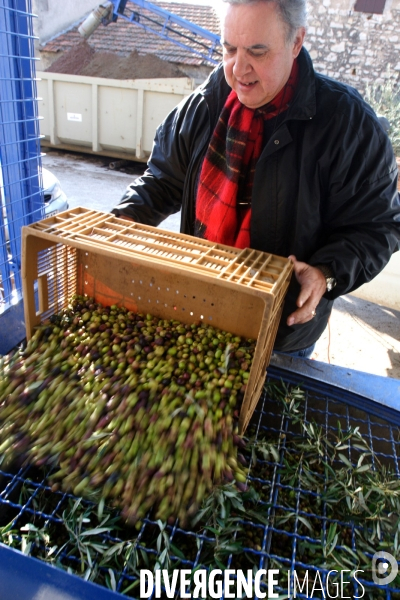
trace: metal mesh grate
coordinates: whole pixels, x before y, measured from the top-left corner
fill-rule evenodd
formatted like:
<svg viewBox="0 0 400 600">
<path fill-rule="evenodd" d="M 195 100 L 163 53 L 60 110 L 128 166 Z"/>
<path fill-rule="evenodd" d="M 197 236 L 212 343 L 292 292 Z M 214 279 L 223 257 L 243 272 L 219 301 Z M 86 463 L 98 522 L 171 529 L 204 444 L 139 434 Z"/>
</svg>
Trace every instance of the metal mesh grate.
<svg viewBox="0 0 400 600">
<path fill-rule="evenodd" d="M 32 24 L 32 8 L 30 0 L 1 0 L 0 5 L 0 85 L 1 89 L 0 102 L 0 315 L 18 303 L 21 298 L 21 227 L 38 220 L 44 216 L 40 149 L 39 118 L 37 113 L 34 47 L 34 38 Z M 5 350 L 2 345 L 5 341 L 8 325 L 13 336 L 11 323 L 15 312 L 9 311 L 7 321 L 1 325 L 4 337 L 0 342 L 1 352 L 6 352 L 21 340 L 18 328 L 14 328 L 14 338 Z"/>
<path fill-rule="evenodd" d="M 43 535 L 38 533 L 28 550 L 30 554 L 51 560 L 48 549 L 57 539 L 57 565 L 81 574 L 96 572 L 96 581 L 130 597 L 139 597 L 137 568 L 153 569 L 163 549 L 163 539 L 168 538 L 169 568 L 188 569 L 207 567 L 211 564 L 229 569 L 280 569 L 284 575 L 288 571 L 293 598 L 294 572 L 299 581 L 307 571 L 311 581 L 308 593 L 296 586 L 297 598 L 326 598 L 318 589 L 310 596 L 314 578 L 318 572 L 324 585 L 331 567 L 327 561 L 323 567 L 323 554 L 330 545 L 343 564 L 336 569 L 365 569 L 345 590 L 345 596 L 394 599 L 400 597 L 400 587 L 397 582 L 383 587 L 373 582 L 370 568 L 375 550 L 385 547 L 383 536 L 375 538 L 368 547 L 361 541 L 366 529 L 373 531 L 373 519 L 367 527 L 355 516 L 346 518 L 329 500 L 329 491 L 323 471 L 314 470 L 311 474 L 306 455 L 294 454 L 292 442 L 306 427 L 336 443 L 338 436 L 345 440 L 348 431 L 355 431 L 373 452 L 370 459 L 374 469 L 390 468 L 394 479 L 399 479 L 399 429 L 389 422 L 371 417 L 367 409 L 361 410 L 333 398 L 328 387 L 324 393 L 310 391 L 303 385 L 304 396 L 296 405 L 295 418 L 289 417 L 283 403 L 272 393 L 274 386 L 280 386 L 283 378 L 268 377 L 266 389 L 253 416 L 250 428 L 257 441 L 270 439 L 278 456 L 258 456 L 256 464 L 252 464 L 249 481 L 259 494 L 258 511 L 264 515 L 264 522 L 255 522 L 251 515 L 237 522 L 244 526 L 231 533 L 231 549 L 215 554 L 222 537 L 217 538 L 214 530 L 199 525 L 190 531 L 181 529 L 178 522 L 168 524 L 164 530 L 150 518 L 144 519 L 138 528 L 129 529 L 115 517 L 112 528 L 93 537 L 93 551 L 91 568 L 84 552 L 78 553 L 71 532 L 54 535 L 62 523 L 61 514 L 67 522 L 76 505 L 76 498 L 50 489 L 43 474 L 31 468 L 26 468 L 0 472 L 0 503 L 1 527 L 18 530 L 30 523 L 42 532 L 48 532 L 52 541 L 46 545 Z M 347 461 L 357 464 L 364 447 L 351 438 L 339 449 Z M 96 515 L 97 507 L 86 501 L 80 501 L 87 511 L 88 529 L 99 527 L 102 521 Z M 108 554 L 121 556 L 118 565 L 109 566 L 103 557 Z M 279 579 L 281 597 L 288 597 L 286 576 Z M 296 463 L 293 480 L 288 481 L 288 467 Z M 343 466 L 338 454 L 333 463 L 338 469 Z M 322 448 L 323 459 L 327 461 L 326 448 Z M 315 485 L 308 485 L 311 477 L 316 481 Z M 249 462 L 252 456 L 244 450 Z M 285 374 L 284 385 L 290 384 Z"/>
</svg>

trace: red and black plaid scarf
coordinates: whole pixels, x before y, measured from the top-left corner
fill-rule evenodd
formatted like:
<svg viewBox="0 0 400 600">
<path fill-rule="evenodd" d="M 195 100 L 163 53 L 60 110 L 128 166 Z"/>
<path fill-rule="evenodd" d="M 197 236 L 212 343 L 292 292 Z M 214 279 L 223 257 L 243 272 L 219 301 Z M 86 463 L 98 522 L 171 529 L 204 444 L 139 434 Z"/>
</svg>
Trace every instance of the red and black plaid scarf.
<svg viewBox="0 0 400 600">
<path fill-rule="evenodd" d="M 196 212 L 195 235 L 213 242 L 244 248 L 250 247 L 251 198 L 256 164 L 262 151 L 264 120 L 276 117 L 287 109 L 293 97 L 298 75 L 297 59 L 295 60 L 288 82 L 272 101 L 262 107 L 255 109 L 248 108 L 239 101 L 236 93 L 232 90 L 223 108 L 209 145 L 201 170 L 196 201 Z"/>
</svg>

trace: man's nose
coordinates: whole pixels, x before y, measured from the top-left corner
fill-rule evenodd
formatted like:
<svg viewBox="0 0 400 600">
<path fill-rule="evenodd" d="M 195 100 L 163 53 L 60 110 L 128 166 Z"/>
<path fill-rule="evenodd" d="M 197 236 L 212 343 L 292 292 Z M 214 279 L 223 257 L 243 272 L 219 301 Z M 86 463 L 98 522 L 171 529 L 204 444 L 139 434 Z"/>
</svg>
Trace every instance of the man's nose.
<svg viewBox="0 0 400 600">
<path fill-rule="evenodd" d="M 247 58 L 246 53 L 237 51 L 235 57 L 235 62 L 233 68 L 233 73 L 235 77 L 240 78 L 251 72 L 252 68 Z"/>
</svg>

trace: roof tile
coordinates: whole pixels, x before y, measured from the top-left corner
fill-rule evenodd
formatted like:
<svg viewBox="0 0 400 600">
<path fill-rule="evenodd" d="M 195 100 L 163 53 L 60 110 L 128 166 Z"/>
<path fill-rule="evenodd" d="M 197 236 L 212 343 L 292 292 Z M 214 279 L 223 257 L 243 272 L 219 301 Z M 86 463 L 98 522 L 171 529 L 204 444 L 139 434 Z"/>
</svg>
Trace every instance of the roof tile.
<svg viewBox="0 0 400 600">
<path fill-rule="evenodd" d="M 115 23 L 111 23 L 106 27 L 100 26 L 91 36 L 87 42 L 97 51 L 113 51 L 118 55 L 127 56 L 136 49 L 141 54 L 154 54 L 163 59 L 174 63 L 196 65 L 209 65 L 211 64 L 200 56 L 189 50 L 161 37 L 155 33 L 148 32 L 134 22 L 130 22 L 120 17 Z M 217 14 L 212 6 L 187 4 L 183 4 L 176 2 L 153 1 L 154 4 L 216 34 L 220 33 Z M 55 53 L 67 51 L 82 41 L 77 27 L 73 27 L 67 31 L 53 38 L 41 47 L 42 51 Z M 127 2 L 127 14 L 137 13 L 141 21 L 161 32 L 161 27 L 165 22 L 161 19 L 160 24 L 154 22 L 154 14 L 137 6 L 131 2 Z M 188 36 L 192 39 L 183 38 L 174 32 L 170 34 L 193 48 L 198 48 L 193 36 L 186 29 L 174 27 L 174 30 Z M 207 50 L 211 45 L 211 41 L 206 42 Z M 204 51 L 208 54 L 208 50 Z"/>
</svg>

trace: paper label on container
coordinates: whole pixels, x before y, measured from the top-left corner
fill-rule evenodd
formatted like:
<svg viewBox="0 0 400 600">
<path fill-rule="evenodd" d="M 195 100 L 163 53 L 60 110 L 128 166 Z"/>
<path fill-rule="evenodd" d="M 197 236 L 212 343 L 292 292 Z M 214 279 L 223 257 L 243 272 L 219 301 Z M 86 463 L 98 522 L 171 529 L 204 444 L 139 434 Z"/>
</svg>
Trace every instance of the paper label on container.
<svg viewBox="0 0 400 600">
<path fill-rule="evenodd" d="M 82 122 L 82 114 L 76 113 L 67 113 L 67 120 L 77 122 Z"/>
</svg>

